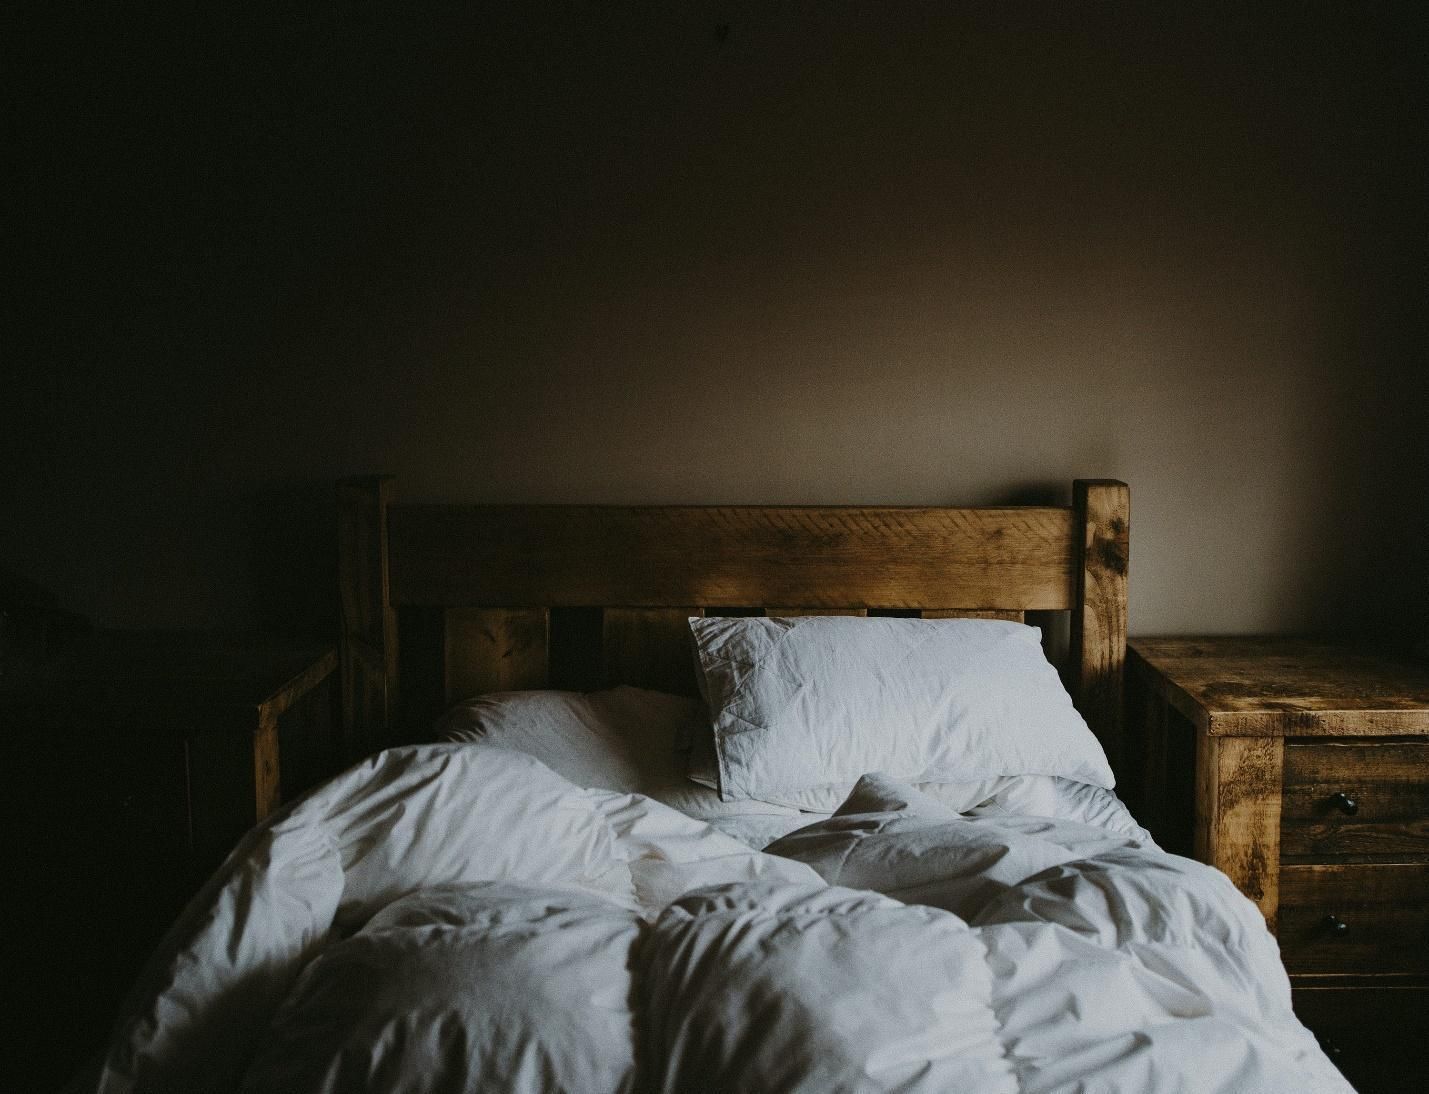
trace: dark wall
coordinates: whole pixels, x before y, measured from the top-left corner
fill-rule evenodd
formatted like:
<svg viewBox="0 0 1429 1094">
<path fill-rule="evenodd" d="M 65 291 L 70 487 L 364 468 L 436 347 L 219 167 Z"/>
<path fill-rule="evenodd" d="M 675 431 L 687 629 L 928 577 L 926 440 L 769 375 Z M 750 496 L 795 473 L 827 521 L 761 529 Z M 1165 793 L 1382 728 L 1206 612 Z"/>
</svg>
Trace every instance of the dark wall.
<svg viewBox="0 0 1429 1094">
<path fill-rule="evenodd" d="M 0 565 L 54 587 L 66 605 L 116 625 L 322 620 L 332 615 L 331 479 L 350 472 L 390 471 L 406 498 L 539 501 L 938 502 L 1063 499 L 1074 475 L 1123 477 L 1133 485 L 1133 631 L 1250 630 L 1348 625 L 1410 633 L 1429 606 L 1426 582 L 1425 273 L 1423 18 L 1407 5 L 1306 6 L 1001 4 L 779 5 L 755 3 L 322 6 L 196 5 L 197 12 L 56 13 L 18 37 L 12 248 L 20 284 L 10 293 Z"/>
</svg>

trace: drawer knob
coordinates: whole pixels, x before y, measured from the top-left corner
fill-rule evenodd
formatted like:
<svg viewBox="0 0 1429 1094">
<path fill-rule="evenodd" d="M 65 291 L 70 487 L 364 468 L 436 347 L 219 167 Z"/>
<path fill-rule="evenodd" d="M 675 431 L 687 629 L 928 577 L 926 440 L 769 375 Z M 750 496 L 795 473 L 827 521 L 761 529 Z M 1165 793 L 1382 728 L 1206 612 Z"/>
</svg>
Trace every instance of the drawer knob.
<svg viewBox="0 0 1429 1094">
<path fill-rule="evenodd" d="M 1358 804 L 1357 799 L 1344 792 L 1337 792 L 1330 796 L 1329 800 L 1332 805 L 1344 814 L 1350 816 L 1356 815 L 1358 811 Z"/>
<path fill-rule="evenodd" d="M 1333 914 L 1327 914 L 1321 922 L 1326 931 L 1335 936 L 1340 937 L 1346 935 L 1349 930 L 1349 924 Z"/>
</svg>

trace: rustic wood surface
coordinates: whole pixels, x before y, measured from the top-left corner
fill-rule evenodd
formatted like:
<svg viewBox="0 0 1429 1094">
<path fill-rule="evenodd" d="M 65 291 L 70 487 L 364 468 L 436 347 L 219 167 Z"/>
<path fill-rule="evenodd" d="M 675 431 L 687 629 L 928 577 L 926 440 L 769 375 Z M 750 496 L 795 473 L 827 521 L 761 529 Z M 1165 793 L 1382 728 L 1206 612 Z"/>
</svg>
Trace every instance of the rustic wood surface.
<svg viewBox="0 0 1429 1094">
<path fill-rule="evenodd" d="M 1078 707 L 1100 740 L 1115 772 L 1125 771 L 1122 755 L 1123 681 L 1127 633 L 1130 499 L 1126 484 L 1110 480 L 1077 480 L 1074 484 L 1074 513 L 1080 551 L 1075 601 L 1072 607 L 1070 663 Z"/>
<path fill-rule="evenodd" d="M 280 755 L 278 720 L 276 713 L 265 710 L 260 716 L 259 723 L 253 732 L 252 753 L 254 818 L 259 821 L 268 816 L 281 804 Z"/>
<path fill-rule="evenodd" d="M 1293 739 L 1286 742 L 1281 847 L 1283 856 L 1357 856 L 1418 854 L 1429 857 L 1429 740 L 1375 740 L 1357 738 L 1345 740 Z M 1335 797 L 1342 794 L 1354 803 L 1352 814 Z"/>
<path fill-rule="evenodd" d="M 828 616 L 865 617 L 869 614 L 867 608 L 811 608 L 769 607 L 762 610 L 764 615 L 770 617 L 783 617 L 796 618 L 812 616 Z"/>
<path fill-rule="evenodd" d="M 1279 900 L 1278 886 L 1281 797 L 1280 792 L 1283 743 L 1279 738 L 1215 738 L 1201 734 L 1197 743 L 1195 858 L 1218 866 L 1259 908 L 1274 931 Z"/>
<path fill-rule="evenodd" d="M 1075 604 L 1079 552 L 1071 510 L 1057 507 L 975 508 L 873 508 L 486 506 L 395 505 L 390 508 L 391 593 L 395 604 L 601 606 L 638 607 L 799 605 L 809 607 L 1068 609 Z"/>
<path fill-rule="evenodd" d="M 487 692 L 519 690 L 545 687 L 548 679 L 548 611 L 541 608 L 509 609 L 460 609 L 448 609 L 445 614 L 444 657 L 445 700 L 447 705 Z"/>
<path fill-rule="evenodd" d="M 982 618 L 1018 622 L 1025 622 L 1025 613 L 1020 610 L 986 609 L 982 610 L 960 609 L 925 609 L 917 614 L 926 619 L 961 618 L 977 619 Z"/>
<path fill-rule="evenodd" d="M 696 695 L 697 689 L 688 619 L 704 614 L 702 608 L 687 606 L 667 609 L 610 608 L 604 609 L 602 641 L 605 681 L 609 687 L 624 684 L 686 695 Z"/>
<path fill-rule="evenodd" d="M 1174 847 L 1166 840 L 1177 819 L 1173 814 L 1172 775 L 1169 769 L 1169 731 L 1167 706 L 1139 669 L 1141 663 L 1133 659 L 1129 664 L 1125 682 L 1126 704 L 1132 732 L 1127 732 L 1124 744 L 1124 766 L 1136 773 L 1130 787 L 1119 782 L 1117 791 L 1128 803 L 1139 820 L 1164 847 L 1177 853 L 1191 854 L 1190 846 Z M 1175 776 L 1185 779 L 1187 772 L 1177 772 Z"/>
<path fill-rule="evenodd" d="M 1284 865 L 1281 872 L 1280 946 L 1288 972 L 1294 973 L 1429 973 L 1429 864 L 1347 864 Z M 1342 933 L 1331 929 L 1325 919 L 1332 915 L 1346 926 Z"/>
<path fill-rule="evenodd" d="M 346 755 L 353 760 L 390 743 L 398 709 L 398 636 L 395 606 L 391 596 L 388 516 L 392 492 L 390 476 L 346 479 L 337 486 L 340 608 L 339 648 L 342 670 L 342 722 Z"/>
<path fill-rule="evenodd" d="M 1365 736 L 1429 734 L 1429 667 L 1314 640 L 1248 637 L 1244 638 L 1138 638 L 1132 641 L 1137 653 L 1158 672 L 1166 699 L 1199 727 L 1214 735 Z"/>
<path fill-rule="evenodd" d="M 1317 990 L 1298 997 L 1316 1010 L 1317 1031 L 1335 1036 L 1357 1001 L 1389 988 L 1412 990 L 1398 998 L 1416 1000 L 1429 985 L 1429 742 L 1420 733 L 1429 709 L 1423 667 L 1320 642 L 1278 638 L 1135 639 L 1129 643 L 1130 692 L 1150 729 L 1150 740 L 1141 744 L 1148 792 L 1163 794 L 1179 775 L 1175 752 L 1183 735 L 1195 740 L 1195 854 L 1226 872 L 1259 906 L 1278 935 L 1283 957 L 1297 987 Z"/>
</svg>

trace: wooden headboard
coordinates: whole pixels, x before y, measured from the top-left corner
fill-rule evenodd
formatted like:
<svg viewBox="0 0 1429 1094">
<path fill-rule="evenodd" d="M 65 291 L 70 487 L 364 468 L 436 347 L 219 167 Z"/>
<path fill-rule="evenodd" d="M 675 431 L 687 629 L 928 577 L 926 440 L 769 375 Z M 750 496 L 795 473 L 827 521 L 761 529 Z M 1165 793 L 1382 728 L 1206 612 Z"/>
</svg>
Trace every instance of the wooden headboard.
<svg viewBox="0 0 1429 1094">
<path fill-rule="evenodd" d="M 1019 619 L 1028 611 L 1070 611 L 1070 646 L 1063 672 L 1079 708 L 1119 769 L 1127 604 L 1129 490 L 1115 480 L 1076 480 L 1072 506 L 963 507 L 557 506 L 395 504 L 390 477 L 343 480 L 338 489 L 344 731 L 349 758 L 420 737 L 443 706 L 483 691 L 543 687 L 591 688 L 626 683 L 689 693 L 694 688 L 686 620 L 691 615 L 836 613 L 908 616 L 988 616 Z"/>
</svg>

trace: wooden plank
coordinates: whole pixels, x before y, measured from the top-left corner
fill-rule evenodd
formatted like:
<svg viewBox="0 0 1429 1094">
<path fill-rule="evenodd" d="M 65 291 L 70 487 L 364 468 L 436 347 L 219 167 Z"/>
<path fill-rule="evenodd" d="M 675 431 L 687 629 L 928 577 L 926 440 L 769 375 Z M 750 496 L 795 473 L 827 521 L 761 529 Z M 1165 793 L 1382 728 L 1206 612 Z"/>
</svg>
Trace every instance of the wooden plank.
<svg viewBox="0 0 1429 1094">
<path fill-rule="evenodd" d="M 339 722 L 335 710 L 338 690 L 336 676 L 328 676 L 303 695 L 293 697 L 285 712 L 278 717 L 278 754 L 280 759 L 278 801 L 287 801 L 302 794 L 341 768 L 340 740 L 337 734 Z"/>
<path fill-rule="evenodd" d="M 396 616 L 390 594 L 389 535 L 388 517 L 391 498 L 391 479 L 385 476 L 345 480 L 338 485 L 340 618 L 339 649 L 342 677 L 341 704 L 345 759 L 354 760 L 388 744 L 394 723 L 397 703 L 397 635 Z"/>
<path fill-rule="evenodd" d="M 542 608 L 512 608 L 508 609 L 450 609 L 445 614 L 444 672 L 446 701 L 448 705 L 485 692 L 540 688 L 546 686 L 548 663 L 548 613 Z"/>
<path fill-rule="evenodd" d="M 1178 637 L 1134 639 L 1139 654 L 1161 674 L 1167 700 L 1209 733 L 1226 736 L 1320 736 L 1429 735 L 1429 667 L 1370 651 L 1319 641 L 1273 637 Z"/>
<path fill-rule="evenodd" d="M 603 610 L 598 607 L 556 607 L 549 609 L 548 670 L 549 687 L 567 690 L 588 691 L 603 687 L 605 680 L 605 664 L 603 652 L 604 628 Z"/>
<path fill-rule="evenodd" d="M 1350 740 L 1291 740 L 1286 743 L 1281 844 L 1282 855 L 1429 855 L 1429 741 L 1374 741 Z"/>
<path fill-rule="evenodd" d="M 1281 869 L 1280 946 L 1287 970 L 1293 973 L 1402 973 L 1429 974 L 1429 889 L 1429 864 L 1376 863 L 1287 865 Z M 1333 930 L 1325 917 L 1332 916 L 1345 927 Z"/>
<path fill-rule="evenodd" d="M 280 759 L 278 716 L 276 710 L 270 709 L 262 711 L 252 737 L 252 758 L 254 785 L 253 813 L 255 822 L 263 820 L 281 804 Z"/>
<path fill-rule="evenodd" d="M 1283 742 L 1276 738 L 1216 738 L 1197 734 L 1195 858 L 1214 864 L 1229 876 L 1243 894 L 1256 903 L 1274 931 L 1278 906 L 1279 851 Z"/>
<path fill-rule="evenodd" d="M 686 695 L 697 694 L 691 639 L 688 620 L 703 613 L 696 607 L 653 609 L 607 608 L 603 614 L 602 645 L 605 683 L 609 686 L 624 684 Z"/>
<path fill-rule="evenodd" d="M 1129 550 L 1129 488 L 1116 480 L 1075 480 L 1073 506 L 1079 552 L 1070 639 L 1070 669 L 1078 708 L 1101 742 L 1115 773 L 1122 772 L 1123 679 L 1126 645 Z"/>
<path fill-rule="evenodd" d="M 300 701 L 338 669 L 339 659 L 336 649 L 325 649 L 300 670 L 277 686 L 263 705 L 276 718 L 280 717 L 294 704 Z"/>
<path fill-rule="evenodd" d="M 1169 730 L 1166 705 L 1148 684 L 1144 667 L 1140 662 L 1129 668 L 1126 680 L 1129 710 L 1136 712 L 1137 721 L 1128 728 L 1127 745 L 1135 740 L 1138 745 L 1141 775 L 1134 798 L 1136 806 L 1134 811 L 1141 822 L 1163 845 L 1172 822 L 1168 764 L 1168 738 Z"/>
<path fill-rule="evenodd" d="M 555 606 L 677 607 L 692 604 L 716 607 L 780 604 L 810 607 L 964 605 L 970 608 L 1067 609 L 1075 603 L 1079 554 L 1071 510 L 1052 507 L 978 508 L 885 508 L 478 506 L 401 505 L 389 510 L 392 594 L 395 603 L 480 606 L 519 603 Z"/>
<path fill-rule="evenodd" d="M 867 608 L 803 608 L 769 607 L 764 609 L 764 614 L 768 617 L 784 617 L 795 618 L 813 616 L 864 617 L 868 615 Z"/>
<path fill-rule="evenodd" d="M 992 609 L 975 610 L 967 609 L 923 609 L 920 614 L 922 618 L 929 619 L 957 618 L 980 619 L 991 619 L 1018 622 L 1025 622 L 1025 613 L 1020 610 Z"/>
<path fill-rule="evenodd" d="M 438 608 L 408 606 L 397 611 L 400 637 L 399 676 L 401 683 L 401 704 L 392 738 L 394 744 L 429 742 L 435 722 L 448 708 L 446 672 L 446 612 Z"/>
</svg>

